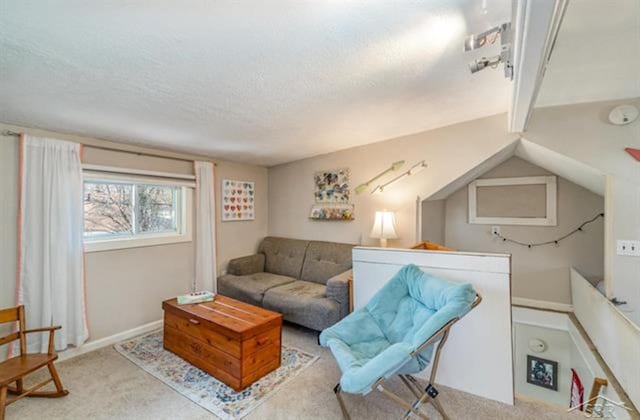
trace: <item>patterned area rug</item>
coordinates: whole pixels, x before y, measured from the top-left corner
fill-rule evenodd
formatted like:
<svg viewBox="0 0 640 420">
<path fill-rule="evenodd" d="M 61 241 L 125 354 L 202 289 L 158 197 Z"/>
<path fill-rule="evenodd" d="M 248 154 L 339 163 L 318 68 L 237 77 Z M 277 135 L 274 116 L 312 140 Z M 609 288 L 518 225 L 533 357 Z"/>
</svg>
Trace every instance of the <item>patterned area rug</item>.
<svg viewBox="0 0 640 420">
<path fill-rule="evenodd" d="M 266 400 L 275 394 L 283 385 L 296 376 L 318 359 L 316 356 L 288 346 L 282 345 L 282 360 L 281 367 L 270 373 L 239 393 L 231 388 L 170 352 L 163 349 L 163 340 L 162 331 L 156 331 L 115 345 L 115 350 L 146 371 L 194 402 L 222 419 L 239 419 L 245 416 Z"/>
</svg>

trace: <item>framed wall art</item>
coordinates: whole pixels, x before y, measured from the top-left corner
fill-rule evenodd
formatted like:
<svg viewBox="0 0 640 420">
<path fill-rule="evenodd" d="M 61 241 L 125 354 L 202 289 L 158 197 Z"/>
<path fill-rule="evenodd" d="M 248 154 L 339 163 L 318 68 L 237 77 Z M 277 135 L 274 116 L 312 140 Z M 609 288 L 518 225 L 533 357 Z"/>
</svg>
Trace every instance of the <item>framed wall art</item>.
<svg viewBox="0 0 640 420">
<path fill-rule="evenodd" d="M 251 181 L 246 181 L 222 179 L 222 222 L 233 221 L 246 221 L 255 219 L 255 183 Z"/>
<path fill-rule="evenodd" d="M 350 200 L 350 191 L 349 187 L 350 175 L 349 169 L 345 168 L 340 169 L 326 170 L 314 173 L 314 179 L 315 189 L 314 193 L 316 203 L 348 204 Z"/>
<path fill-rule="evenodd" d="M 535 356 L 527 355 L 527 381 L 528 383 L 556 391 L 558 390 L 558 386 L 557 382 L 558 378 L 558 363 L 550 360 L 539 358 Z"/>
</svg>

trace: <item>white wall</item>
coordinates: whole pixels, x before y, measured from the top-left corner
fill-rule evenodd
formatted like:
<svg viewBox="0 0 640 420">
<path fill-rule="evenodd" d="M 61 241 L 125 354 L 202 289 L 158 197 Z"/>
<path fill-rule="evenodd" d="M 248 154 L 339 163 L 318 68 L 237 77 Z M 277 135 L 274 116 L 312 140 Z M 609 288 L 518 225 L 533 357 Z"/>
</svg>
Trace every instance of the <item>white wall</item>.
<svg viewBox="0 0 640 420">
<path fill-rule="evenodd" d="M 257 251 L 258 246 L 262 239 L 267 236 L 268 216 L 269 207 L 268 202 L 268 191 L 269 185 L 267 168 L 225 161 L 218 161 L 215 171 L 216 181 L 216 225 L 218 272 L 224 272 L 230 259 L 253 254 Z M 221 222 L 220 203 L 222 202 L 220 185 L 223 179 L 229 179 L 255 182 L 255 200 L 256 207 L 255 220 L 248 221 Z"/>
<path fill-rule="evenodd" d="M 435 200 L 425 201 L 422 203 L 421 226 L 422 240 L 432 242 L 443 245 L 445 244 L 446 206 L 446 200 L 442 199 L 440 200 Z"/>
<path fill-rule="evenodd" d="M 640 346 L 640 328 L 627 319 L 598 291 L 585 280 L 575 269 L 571 271 L 571 280 L 575 314 L 601 355 L 636 407 L 640 407 L 640 358 L 639 354 Z"/>
<path fill-rule="evenodd" d="M 336 152 L 269 168 L 269 218 L 268 229 L 270 235 L 307 239 L 313 239 L 366 244 L 377 244 L 377 240 L 369 238 L 375 211 L 384 209 L 395 211 L 400 239 L 389 242 L 391 246 L 406 246 L 416 243 L 416 196 L 426 197 L 448 184 L 462 174 L 481 163 L 516 140 L 517 135 L 505 133 L 505 114 L 490 117 L 377 143 Z M 424 159 L 429 166 L 427 169 L 398 183 L 381 194 L 372 195 L 367 191 L 360 195 L 352 195 L 355 206 L 355 220 L 350 222 L 316 221 L 308 219 L 309 212 L 314 202 L 314 190 L 313 175 L 316 171 L 345 167 L 351 169 L 351 187 L 354 188 L 388 167 L 395 161 L 406 160 L 405 171 L 412 165 Z"/>
<path fill-rule="evenodd" d="M 568 332 L 564 331 L 523 324 L 514 322 L 514 375 L 516 395 L 520 395 L 548 402 L 564 408 L 569 408 L 572 360 L 571 359 L 571 339 Z M 527 382 L 527 359 L 528 355 L 558 362 L 558 387 L 557 391 L 541 387 Z M 543 341 L 547 347 L 543 353 L 535 353 L 530 350 L 528 344 L 531 339 L 538 339 Z"/>
<path fill-rule="evenodd" d="M 603 248 L 604 238 L 602 217 L 585 227 L 583 232 L 566 239 L 557 246 L 551 245 L 529 249 L 525 247 L 497 239 L 491 235 L 491 226 L 468 223 L 468 189 L 466 185 L 445 199 L 445 245 L 461 251 L 512 253 L 512 292 L 514 297 L 571 304 L 569 272 L 571 267 L 577 267 L 595 283 L 602 278 L 604 261 Z M 590 219 L 604 211 L 604 198 L 562 178 L 557 179 L 557 192 L 558 226 L 500 226 L 502 235 L 524 242 L 541 242 L 555 239 L 574 229 L 586 220 Z M 540 176 L 553 175 L 544 169 L 516 157 L 512 157 L 484 174 L 479 178 L 490 178 Z M 508 206 L 512 196 L 504 197 L 504 190 L 494 189 L 493 201 L 486 206 L 493 207 L 490 214 L 496 214 L 495 202 Z M 541 198 L 541 208 L 545 207 L 544 194 Z M 532 200 L 523 200 L 532 207 Z M 427 221 L 423 221 L 423 230 Z"/>
<path fill-rule="evenodd" d="M 601 172 L 632 181 L 640 180 L 640 165 L 623 151 L 625 147 L 640 147 L 640 120 L 626 126 L 614 126 L 607 121 L 608 115 L 612 108 L 621 103 L 633 103 L 640 107 L 640 99 L 624 101 L 609 101 L 541 108 L 535 108 L 523 137 L 528 140 L 575 159 L 600 170 Z"/>
<path fill-rule="evenodd" d="M 613 107 L 621 103 L 633 103 L 640 107 L 640 100 L 600 102 L 543 108 L 535 108 L 523 137 L 528 140 L 586 164 L 609 176 L 609 194 L 607 208 L 607 224 L 605 228 L 605 273 L 608 297 L 615 297 L 630 302 L 625 311 L 640 326 L 640 258 L 616 256 L 616 239 L 633 239 L 640 240 L 640 163 L 631 158 L 623 149 L 627 147 L 640 148 L 640 120 L 626 126 L 614 126 L 607 122 L 607 115 Z"/>
<path fill-rule="evenodd" d="M 640 257 L 617 256 L 616 251 L 616 241 L 623 239 L 640 240 L 640 181 L 629 181 L 623 178 L 613 176 L 609 176 L 607 180 L 606 192 L 607 196 L 607 212 L 610 216 L 606 227 L 607 235 L 606 247 L 607 251 L 606 258 L 607 266 L 606 275 L 609 281 L 607 285 L 607 297 L 616 297 L 621 301 L 626 301 L 627 303 L 617 308 L 622 311 L 640 327 Z"/>
</svg>

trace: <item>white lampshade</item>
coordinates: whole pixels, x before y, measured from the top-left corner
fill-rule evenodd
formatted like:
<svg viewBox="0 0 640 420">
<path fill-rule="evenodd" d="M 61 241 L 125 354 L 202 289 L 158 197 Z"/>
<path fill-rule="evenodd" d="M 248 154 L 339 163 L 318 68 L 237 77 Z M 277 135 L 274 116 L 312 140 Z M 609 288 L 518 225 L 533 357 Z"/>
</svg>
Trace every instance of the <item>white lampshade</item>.
<svg viewBox="0 0 640 420">
<path fill-rule="evenodd" d="M 386 246 L 386 239 L 395 239 L 399 237 L 396 232 L 395 213 L 388 211 L 377 211 L 375 215 L 375 219 L 373 227 L 371 232 L 370 237 L 375 238 L 381 239 L 382 246 Z"/>
</svg>

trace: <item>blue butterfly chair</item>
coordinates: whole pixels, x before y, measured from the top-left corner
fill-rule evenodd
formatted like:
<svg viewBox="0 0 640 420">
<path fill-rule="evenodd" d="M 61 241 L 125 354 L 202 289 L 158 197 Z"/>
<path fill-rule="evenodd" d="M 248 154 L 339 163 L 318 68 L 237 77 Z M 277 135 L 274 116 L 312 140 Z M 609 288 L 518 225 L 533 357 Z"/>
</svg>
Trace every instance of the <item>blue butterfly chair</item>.
<svg viewBox="0 0 640 420">
<path fill-rule="evenodd" d="M 444 418 L 448 418 L 437 398 L 438 392 L 434 385 L 440 353 L 447 339 L 451 326 L 471 309 L 480 303 L 481 298 L 469 284 L 455 284 L 425 273 L 414 265 L 406 265 L 364 306 L 321 333 L 319 340 L 321 345 L 330 348 L 342 372 L 341 380 L 334 389 L 344 417 L 349 420 L 349 415 L 341 395 L 342 392 L 364 395 L 375 389 L 383 393 L 406 409 L 405 419 L 414 414 L 423 418 L 428 418 L 418 409 L 423 403 L 431 402 Z M 382 382 L 397 375 L 416 397 L 416 401 L 408 402 L 384 387 Z M 424 390 L 412 375 L 425 370 L 431 363 L 432 367 L 428 386 Z M 434 352 L 434 346 L 439 341 Z"/>
</svg>

